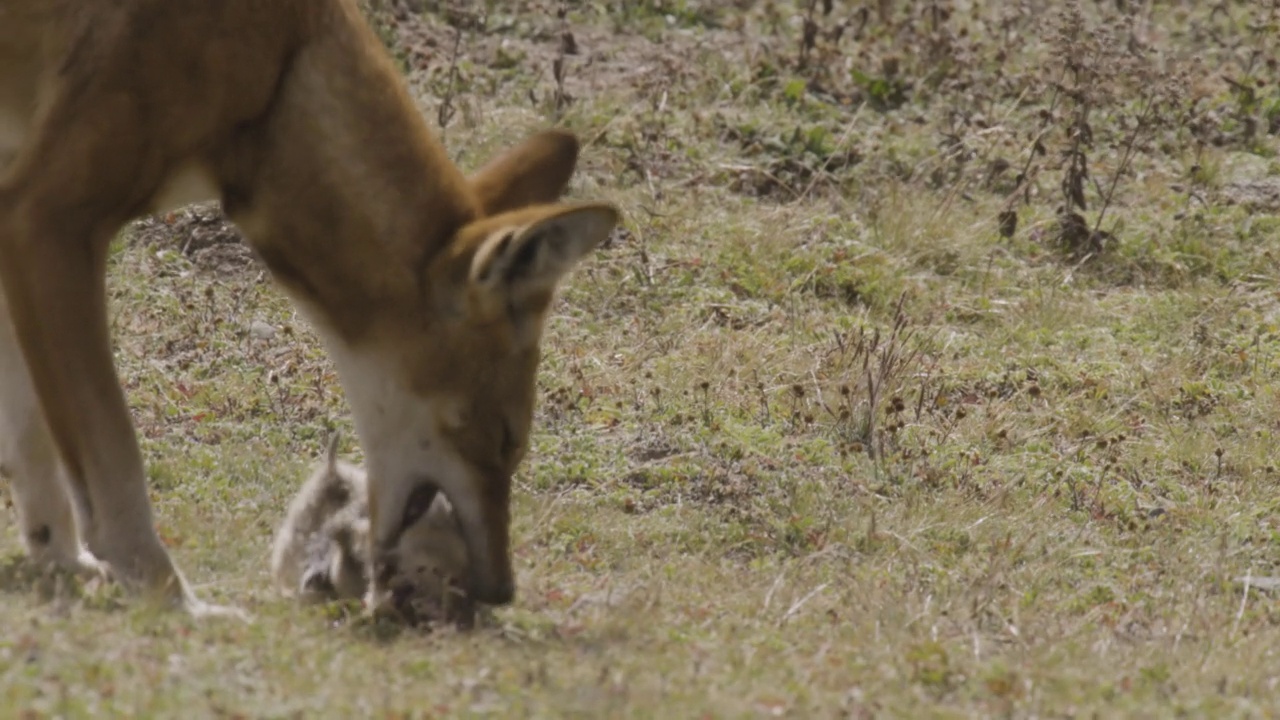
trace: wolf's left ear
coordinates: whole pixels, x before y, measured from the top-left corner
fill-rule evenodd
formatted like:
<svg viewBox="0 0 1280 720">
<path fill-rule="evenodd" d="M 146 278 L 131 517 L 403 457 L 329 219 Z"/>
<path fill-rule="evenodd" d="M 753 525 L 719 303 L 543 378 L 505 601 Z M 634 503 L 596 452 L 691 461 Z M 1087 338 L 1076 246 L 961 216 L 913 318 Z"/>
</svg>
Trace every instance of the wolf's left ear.
<svg viewBox="0 0 1280 720">
<path fill-rule="evenodd" d="M 619 221 L 619 213 L 613 206 L 605 204 L 549 207 L 545 215 L 523 225 L 500 228 L 489 235 L 480 245 L 472 258 L 469 282 L 491 303 L 500 303 L 512 316 L 525 340 L 536 339 L 542 317 L 553 293 L 563 277 L 606 238 Z"/>
<path fill-rule="evenodd" d="M 578 139 L 571 133 L 560 130 L 546 130 L 532 136 L 492 160 L 471 175 L 468 181 L 480 201 L 484 215 L 489 216 L 534 205 L 556 202 L 565 191 L 575 169 L 579 151 Z"/>
</svg>

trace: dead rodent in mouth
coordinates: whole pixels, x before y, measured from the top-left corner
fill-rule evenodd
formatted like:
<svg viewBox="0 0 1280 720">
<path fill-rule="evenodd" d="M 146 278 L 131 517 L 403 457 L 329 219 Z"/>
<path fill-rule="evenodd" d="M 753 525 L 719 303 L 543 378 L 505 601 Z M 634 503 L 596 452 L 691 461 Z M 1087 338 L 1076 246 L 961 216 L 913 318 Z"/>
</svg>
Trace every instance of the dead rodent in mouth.
<svg viewBox="0 0 1280 720">
<path fill-rule="evenodd" d="M 271 568 L 277 586 L 285 595 L 311 602 L 364 598 L 369 588 L 368 546 L 370 529 L 365 470 L 337 457 L 338 435 L 330 439 L 325 458 L 295 495 L 274 541 Z M 459 584 L 467 573 L 467 551 L 449 500 L 437 492 L 427 508 L 415 507 L 411 498 L 390 564 L 384 571 L 391 577 L 384 585 L 391 592 L 391 606 L 409 624 L 448 622 L 465 627 L 474 624 L 476 608 Z"/>
</svg>

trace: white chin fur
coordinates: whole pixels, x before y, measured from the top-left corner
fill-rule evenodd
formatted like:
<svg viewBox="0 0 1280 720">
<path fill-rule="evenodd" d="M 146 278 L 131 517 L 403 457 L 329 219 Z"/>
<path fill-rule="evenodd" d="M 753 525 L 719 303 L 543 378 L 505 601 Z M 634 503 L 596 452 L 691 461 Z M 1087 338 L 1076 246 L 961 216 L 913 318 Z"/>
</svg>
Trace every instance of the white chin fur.
<svg viewBox="0 0 1280 720">
<path fill-rule="evenodd" d="M 449 398 L 421 398 L 411 393 L 407 380 L 401 377 L 397 362 L 376 352 L 376 348 L 350 348 L 341 339 L 321 330 L 320 335 L 334 363 L 354 418 L 355 428 L 364 452 L 370 495 L 371 529 L 376 547 L 399 531 L 404 508 L 410 495 L 420 482 L 433 482 L 453 505 L 460 518 L 479 517 L 478 499 L 466 465 L 443 438 L 438 425 L 439 418 L 451 416 L 453 404 Z"/>
</svg>

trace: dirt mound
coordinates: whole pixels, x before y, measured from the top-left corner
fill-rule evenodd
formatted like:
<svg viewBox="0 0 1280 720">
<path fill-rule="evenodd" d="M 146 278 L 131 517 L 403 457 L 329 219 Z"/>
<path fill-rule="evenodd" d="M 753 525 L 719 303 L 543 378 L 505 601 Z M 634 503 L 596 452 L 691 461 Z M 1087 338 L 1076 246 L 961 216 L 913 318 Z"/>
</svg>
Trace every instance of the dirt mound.
<svg viewBox="0 0 1280 720">
<path fill-rule="evenodd" d="M 216 202 L 188 206 L 166 214 L 149 216 L 134 223 L 131 229 L 130 242 L 178 249 L 199 268 L 220 273 L 236 273 L 253 269 L 256 263 L 254 253 L 243 241 L 243 235 L 221 211 Z"/>
<path fill-rule="evenodd" d="M 1240 205 L 1254 212 L 1271 214 L 1280 213 L 1280 176 L 1260 179 L 1231 182 L 1222 189 L 1222 198 L 1226 203 Z"/>
</svg>

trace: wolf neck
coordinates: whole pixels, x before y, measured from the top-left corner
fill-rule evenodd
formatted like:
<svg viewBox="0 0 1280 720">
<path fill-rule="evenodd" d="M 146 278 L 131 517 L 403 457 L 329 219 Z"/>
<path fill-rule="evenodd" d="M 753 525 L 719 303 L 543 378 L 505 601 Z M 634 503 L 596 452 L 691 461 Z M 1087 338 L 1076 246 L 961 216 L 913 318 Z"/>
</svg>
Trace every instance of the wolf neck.
<svg viewBox="0 0 1280 720">
<path fill-rule="evenodd" d="M 430 258 L 443 249 L 459 228 L 480 216 L 479 200 L 427 126 L 378 40 L 358 17 L 340 16 L 303 44 L 294 57 L 264 123 L 244 212 L 228 211 L 288 294 L 312 306 L 349 343 L 369 329 L 370 318 L 420 311 L 423 270 Z"/>
</svg>

